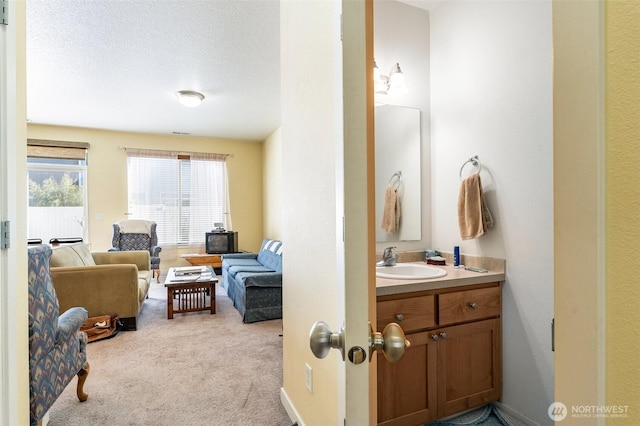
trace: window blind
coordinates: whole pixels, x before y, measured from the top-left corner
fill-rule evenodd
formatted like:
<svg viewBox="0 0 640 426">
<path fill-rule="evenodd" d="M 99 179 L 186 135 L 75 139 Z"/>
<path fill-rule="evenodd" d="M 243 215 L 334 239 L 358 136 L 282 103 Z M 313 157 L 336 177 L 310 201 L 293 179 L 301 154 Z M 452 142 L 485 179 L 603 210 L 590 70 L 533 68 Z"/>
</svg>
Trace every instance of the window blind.
<svg viewBox="0 0 640 426">
<path fill-rule="evenodd" d="M 51 140 L 27 139 L 27 157 L 36 158 L 47 158 L 66 159 L 86 161 L 87 153 L 90 143 L 82 142 L 55 141 Z"/>
<path fill-rule="evenodd" d="M 159 243 L 170 244 L 203 244 L 205 233 L 213 229 L 216 222 L 224 223 L 226 228 L 231 229 L 228 200 L 226 162 L 226 154 L 180 153 L 168 151 L 127 149 L 127 162 L 129 210 L 130 218 L 153 220 L 158 224 L 157 229 Z"/>
</svg>

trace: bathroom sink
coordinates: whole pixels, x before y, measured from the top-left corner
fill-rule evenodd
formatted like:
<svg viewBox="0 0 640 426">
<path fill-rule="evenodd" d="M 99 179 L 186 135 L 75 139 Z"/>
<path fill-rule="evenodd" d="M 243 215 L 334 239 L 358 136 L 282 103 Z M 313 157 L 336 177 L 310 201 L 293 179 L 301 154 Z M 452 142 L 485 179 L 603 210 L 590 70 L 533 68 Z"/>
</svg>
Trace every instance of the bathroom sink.
<svg viewBox="0 0 640 426">
<path fill-rule="evenodd" d="M 429 279 L 438 278 L 446 275 L 448 273 L 443 269 L 427 265 L 408 263 L 401 263 L 394 266 L 376 267 L 376 276 L 382 278 L 411 280 L 422 279 Z"/>
</svg>

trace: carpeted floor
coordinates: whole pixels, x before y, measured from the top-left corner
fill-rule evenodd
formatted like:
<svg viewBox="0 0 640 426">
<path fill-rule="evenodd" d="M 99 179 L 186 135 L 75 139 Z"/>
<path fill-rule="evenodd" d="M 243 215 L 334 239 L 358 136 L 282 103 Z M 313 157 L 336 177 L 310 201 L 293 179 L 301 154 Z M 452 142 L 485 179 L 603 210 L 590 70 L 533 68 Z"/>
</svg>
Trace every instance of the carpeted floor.
<svg viewBox="0 0 640 426">
<path fill-rule="evenodd" d="M 176 314 L 173 320 L 166 319 L 166 291 L 162 284 L 151 283 L 148 299 L 144 302 L 137 331 L 121 332 L 112 339 L 94 342 L 88 345 L 88 358 L 91 368 L 85 387 L 90 399 L 80 404 L 75 395 L 75 379 L 58 399 L 50 410 L 49 426 L 76 426 L 167 425 L 202 426 L 209 425 L 242 426 L 254 424 L 269 426 L 290 426 L 291 422 L 280 402 L 280 390 L 282 383 L 282 321 L 276 320 L 243 325 L 241 318 L 222 289 L 217 285 L 217 312 L 214 316 L 207 312 Z"/>
</svg>

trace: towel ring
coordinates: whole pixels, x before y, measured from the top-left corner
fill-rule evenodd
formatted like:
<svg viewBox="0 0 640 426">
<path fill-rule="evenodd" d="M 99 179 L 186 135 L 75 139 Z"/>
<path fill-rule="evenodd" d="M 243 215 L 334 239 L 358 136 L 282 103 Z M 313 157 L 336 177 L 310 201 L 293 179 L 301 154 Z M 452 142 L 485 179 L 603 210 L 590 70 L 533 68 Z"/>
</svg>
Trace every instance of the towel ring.
<svg viewBox="0 0 640 426">
<path fill-rule="evenodd" d="M 392 175 L 389 181 L 388 185 L 393 187 L 396 191 L 399 188 L 402 177 L 402 171 L 398 171 Z"/>
<path fill-rule="evenodd" d="M 467 160 L 461 167 L 459 173 L 460 180 L 464 180 L 462 174 L 463 170 L 467 164 L 471 164 L 472 166 L 477 168 L 477 173 L 480 173 L 481 169 L 481 164 L 480 166 L 478 155 L 475 155 Z"/>
</svg>

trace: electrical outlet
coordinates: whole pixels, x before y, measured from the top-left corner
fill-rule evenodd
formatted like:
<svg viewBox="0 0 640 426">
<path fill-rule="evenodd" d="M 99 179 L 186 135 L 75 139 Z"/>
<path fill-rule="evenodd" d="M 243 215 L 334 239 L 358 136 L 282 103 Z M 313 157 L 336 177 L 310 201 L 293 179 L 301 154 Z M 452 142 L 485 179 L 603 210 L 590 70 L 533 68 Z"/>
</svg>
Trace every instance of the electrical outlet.
<svg viewBox="0 0 640 426">
<path fill-rule="evenodd" d="M 312 394 L 313 386 L 312 368 L 306 363 L 305 363 L 306 373 L 306 387 Z"/>
</svg>

